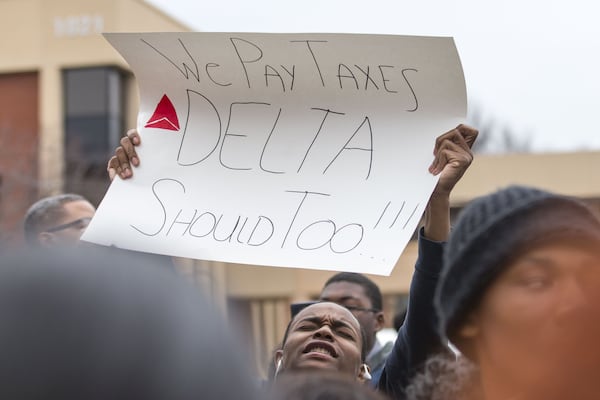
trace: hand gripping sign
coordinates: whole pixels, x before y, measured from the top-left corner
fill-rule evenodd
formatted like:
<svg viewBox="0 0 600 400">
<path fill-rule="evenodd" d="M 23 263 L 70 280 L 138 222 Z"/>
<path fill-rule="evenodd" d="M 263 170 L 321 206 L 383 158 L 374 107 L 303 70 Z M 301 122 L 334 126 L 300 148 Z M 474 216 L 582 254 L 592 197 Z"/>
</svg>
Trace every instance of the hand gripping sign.
<svg viewBox="0 0 600 400">
<path fill-rule="evenodd" d="M 137 126 L 143 141 L 138 151 L 142 163 L 130 181 L 114 180 L 83 238 L 95 243 L 169 255 L 235 263 L 389 274 L 417 225 L 437 180 L 428 172 L 435 138 L 464 120 L 466 112 L 465 80 L 452 38 L 337 34 L 177 33 L 106 34 L 111 44 L 126 58 L 137 78 L 142 97 Z"/>
</svg>

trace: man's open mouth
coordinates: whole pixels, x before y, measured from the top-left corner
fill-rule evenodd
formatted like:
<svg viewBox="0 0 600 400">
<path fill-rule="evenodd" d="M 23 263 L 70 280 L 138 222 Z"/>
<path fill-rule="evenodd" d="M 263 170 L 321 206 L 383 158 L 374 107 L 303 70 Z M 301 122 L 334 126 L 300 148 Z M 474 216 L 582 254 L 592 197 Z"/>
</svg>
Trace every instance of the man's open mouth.
<svg viewBox="0 0 600 400">
<path fill-rule="evenodd" d="M 316 353 L 326 355 L 335 358 L 339 357 L 338 356 L 334 348 L 329 343 L 325 342 L 317 341 L 313 341 L 306 346 L 303 351 L 304 354 L 311 353 Z"/>
</svg>

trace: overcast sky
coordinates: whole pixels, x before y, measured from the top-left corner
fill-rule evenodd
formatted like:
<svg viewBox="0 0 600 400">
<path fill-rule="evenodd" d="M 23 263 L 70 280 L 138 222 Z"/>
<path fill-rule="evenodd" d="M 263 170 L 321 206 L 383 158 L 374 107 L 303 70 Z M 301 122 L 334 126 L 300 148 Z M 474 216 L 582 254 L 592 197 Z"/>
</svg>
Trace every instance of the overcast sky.
<svg viewBox="0 0 600 400">
<path fill-rule="evenodd" d="M 281 0 L 146 0 L 196 30 L 227 32 L 331 32 L 400 34 L 454 37 L 462 60 L 471 110 L 477 108 L 486 120 L 493 120 L 522 136 L 530 135 L 534 151 L 600 150 L 600 69 L 600 6 L 589 0 L 552 0 L 538 1 L 516 0 L 489 1 L 481 0 L 415 0 L 411 2 L 400 0 L 305 0 L 294 2 Z"/>
</svg>

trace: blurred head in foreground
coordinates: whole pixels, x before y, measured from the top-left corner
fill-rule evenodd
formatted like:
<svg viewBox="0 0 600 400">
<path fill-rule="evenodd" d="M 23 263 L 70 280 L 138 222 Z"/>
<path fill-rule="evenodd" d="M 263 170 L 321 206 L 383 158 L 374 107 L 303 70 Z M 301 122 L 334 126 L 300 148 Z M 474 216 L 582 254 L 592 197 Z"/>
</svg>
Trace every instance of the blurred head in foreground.
<svg viewBox="0 0 600 400">
<path fill-rule="evenodd" d="M 277 380 L 271 388 L 269 400 L 385 400 L 385 397 L 371 388 L 348 376 L 332 371 L 320 371 L 309 371 L 297 372 L 293 374 L 284 374 Z"/>
<path fill-rule="evenodd" d="M 48 247 L 71 245 L 79 243 L 79 239 L 95 213 L 95 207 L 82 196 L 75 194 L 61 194 L 40 199 L 29 208 L 24 218 L 24 233 L 26 242 L 30 245 Z"/>
<path fill-rule="evenodd" d="M 148 264 L 146 259 L 141 266 L 134 256 L 116 255 L 103 250 L 78 248 L 71 251 L 53 252 L 18 254 L 0 260 L 0 376 L 0 399 L 136 399 L 153 400 L 254 398 L 254 385 L 244 366 L 237 344 L 232 341 L 219 315 L 207 306 L 207 302 L 193 287 L 162 267 Z"/>
<path fill-rule="evenodd" d="M 485 399 L 506 398 L 550 398 L 568 387 L 580 387 L 582 399 L 591 387 L 598 384 L 598 368 L 600 364 L 600 296 L 600 220 L 589 208 L 577 200 L 528 187 L 513 186 L 475 200 L 464 209 L 452 232 L 444 256 L 444 267 L 435 300 L 440 320 L 440 330 L 478 369 L 478 385 Z"/>
</svg>

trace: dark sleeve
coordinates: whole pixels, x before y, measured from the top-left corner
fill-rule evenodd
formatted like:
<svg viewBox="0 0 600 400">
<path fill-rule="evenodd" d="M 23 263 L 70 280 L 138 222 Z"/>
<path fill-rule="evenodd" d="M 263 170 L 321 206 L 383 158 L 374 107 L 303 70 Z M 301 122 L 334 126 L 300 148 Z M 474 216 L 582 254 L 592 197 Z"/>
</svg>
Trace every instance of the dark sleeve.
<svg viewBox="0 0 600 400">
<path fill-rule="evenodd" d="M 442 255 L 445 242 L 430 241 L 423 236 L 423 228 L 420 229 L 418 243 L 418 257 L 410 287 L 406 318 L 404 323 L 400 329 L 392 351 L 386 361 L 379 383 L 378 388 L 392 399 L 405 399 L 405 390 L 410 381 L 429 356 L 446 350 L 437 332 L 437 316 L 434 308 L 433 299 L 442 264 Z"/>
</svg>

